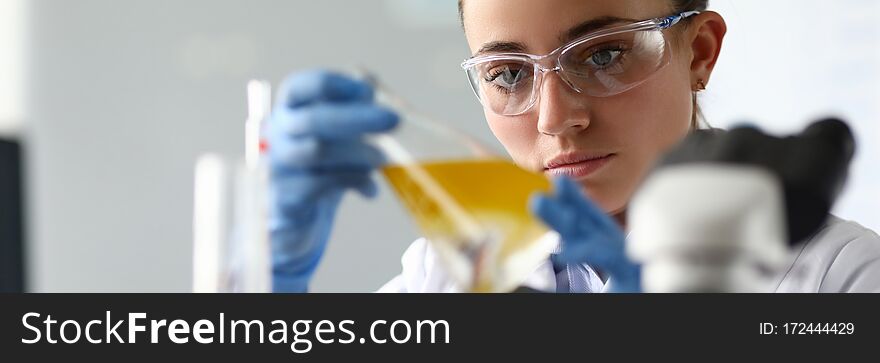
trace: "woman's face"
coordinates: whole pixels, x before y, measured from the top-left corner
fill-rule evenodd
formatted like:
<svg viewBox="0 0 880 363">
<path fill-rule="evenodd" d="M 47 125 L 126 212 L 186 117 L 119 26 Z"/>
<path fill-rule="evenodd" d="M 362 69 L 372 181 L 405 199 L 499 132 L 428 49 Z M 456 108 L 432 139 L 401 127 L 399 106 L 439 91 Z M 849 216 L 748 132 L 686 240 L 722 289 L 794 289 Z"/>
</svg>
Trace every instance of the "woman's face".
<svg viewBox="0 0 880 363">
<path fill-rule="evenodd" d="M 690 128 L 692 113 L 692 89 L 697 80 L 691 80 L 690 47 L 676 45 L 672 38 L 684 33 L 677 27 L 664 31 L 672 49 L 672 61 L 643 84 L 617 95 L 599 98 L 577 93 L 552 72 L 545 75 L 538 103 L 526 113 L 518 116 L 499 116 L 486 109 L 485 114 L 490 128 L 517 164 L 524 168 L 553 175 L 568 175 L 581 183 L 590 197 L 611 215 L 622 212 L 640 181 L 657 157 L 685 136 Z M 526 53 L 540 55 L 549 53 L 563 44 L 570 30 L 585 22 L 602 17 L 612 17 L 641 20 L 672 15 L 672 2 L 632 0 L 543 0 L 539 2 L 527 0 L 466 0 L 463 7 L 465 31 L 471 52 L 475 54 L 485 45 L 494 42 L 515 43 Z"/>
</svg>

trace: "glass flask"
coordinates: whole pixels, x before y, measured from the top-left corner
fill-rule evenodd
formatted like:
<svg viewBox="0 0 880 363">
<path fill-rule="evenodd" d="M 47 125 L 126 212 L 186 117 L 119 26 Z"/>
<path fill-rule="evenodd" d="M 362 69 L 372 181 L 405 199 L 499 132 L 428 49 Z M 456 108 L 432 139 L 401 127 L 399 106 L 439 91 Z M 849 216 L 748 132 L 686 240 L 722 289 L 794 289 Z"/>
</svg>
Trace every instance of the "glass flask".
<svg viewBox="0 0 880 363">
<path fill-rule="evenodd" d="M 375 87 L 377 102 L 393 109 L 401 116 L 401 122 L 392 133 L 371 136 L 372 140 L 386 155 L 388 163 L 382 170 L 383 175 L 440 258 L 447 271 L 465 292 L 509 292 L 518 287 L 549 255 L 552 249 L 542 237 L 548 230 L 528 209 L 528 200 L 531 194 L 551 189 L 550 181 L 543 175 L 522 169 L 505 156 L 485 146 L 472 137 L 455 129 L 448 124 L 429 117 L 410 107 L 406 101 L 392 93 L 374 77 L 367 75 L 363 77 Z"/>
</svg>

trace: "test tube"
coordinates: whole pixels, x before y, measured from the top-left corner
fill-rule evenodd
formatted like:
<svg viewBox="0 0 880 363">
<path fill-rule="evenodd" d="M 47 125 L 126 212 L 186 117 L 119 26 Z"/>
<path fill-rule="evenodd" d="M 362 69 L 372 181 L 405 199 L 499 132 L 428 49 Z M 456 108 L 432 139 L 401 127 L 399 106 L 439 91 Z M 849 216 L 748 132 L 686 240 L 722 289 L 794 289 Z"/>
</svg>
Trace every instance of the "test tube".
<svg viewBox="0 0 880 363">
<path fill-rule="evenodd" d="M 270 83 L 255 79 L 247 84 L 248 117 L 244 129 L 244 160 L 229 161 L 216 154 L 205 154 L 197 160 L 195 171 L 193 232 L 193 292 L 271 292 L 271 273 L 268 222 L 268 170 L 263 152 L 265 150 L 262 132 L 263 125 L 270 115 L 271 99 Z"/>
</svg>

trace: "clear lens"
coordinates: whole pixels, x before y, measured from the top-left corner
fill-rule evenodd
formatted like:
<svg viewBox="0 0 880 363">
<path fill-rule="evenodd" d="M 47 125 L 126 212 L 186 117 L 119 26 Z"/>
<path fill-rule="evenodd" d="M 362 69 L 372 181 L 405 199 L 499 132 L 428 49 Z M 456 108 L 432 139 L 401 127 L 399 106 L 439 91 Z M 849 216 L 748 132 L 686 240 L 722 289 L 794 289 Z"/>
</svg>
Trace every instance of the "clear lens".
<svg viewBox="0 0 880 363">
<path fill-rule="evenodd" d="M 619 94 L 639 85 L 669 63 L 671 58 L 668 45 L 661 30 L 640 30 L 614 33 L 583 41 L 563 50 L 559 57 L 560 73 L 567 83 L 577 91 L 595 97 L 605 97 Z M 534 61 L 513 57 L 499 59 L 490 58 L 467 68 L 468 76 L 475 93 L 485 107 L 500 115 L 518 115 L 528 110 L 537 100 L 539 78 Z"/>
<path fill-rule="evenodd" d="M 560 63 L 567 81 L 582 92 L 592 96 L 602 97 L 618 94 L 639 85 L 668 63 L 670 58 L 668 48 L 662 32 L 658 30 L 651 30 L 611 34 L 583 42 L 565 50 L 560 57 Z"/>
<path fill-rule="evenodd" d="M 468 68 L 468 75 L 472 86 L 477 96 L 483 104 L 497 114 L 508 115 L 515 115 L 523 112 L 533 103 L 535 79 L 534 65 L 527 61 L 519 59 L 490 60 Z"/>
</svg>

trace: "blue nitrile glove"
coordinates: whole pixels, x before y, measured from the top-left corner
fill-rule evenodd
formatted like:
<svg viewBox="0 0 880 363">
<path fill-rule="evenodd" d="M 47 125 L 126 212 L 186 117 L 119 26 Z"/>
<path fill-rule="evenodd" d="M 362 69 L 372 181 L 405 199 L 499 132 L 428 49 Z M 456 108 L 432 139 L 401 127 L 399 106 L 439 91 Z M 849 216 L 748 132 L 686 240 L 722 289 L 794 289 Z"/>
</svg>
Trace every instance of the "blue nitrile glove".
<svg viewBox="0 0 880 363">
<path fill-rule="evenodd" d="M 580 185 L 566 177 L 554 178 L 555 195 L 540 194 L 532 196 L 530 203 L 530 209 L 548 225 L 559 233 L 562 241 L 562 252 L 554 259 L 554 263 L 568 264 L 577 263 L 586 263 L 607 273 L 611 284 L 609 292 L 641 292 L 640 267 L 632 262 L 626 257 L 624 247 L 625 237 L 618 224 L 582 194 Z"/>
<path fill-rule="evenodd" d="M 287 78 L 280 88 L 267 129 L 271 175 L 269 228 L 271 233 L 273 292 L 305 292 L 325 249 L 337 207 L 346 189 L 354 189 L 367 198 L 377 195 L 377 187 L 370 173 L 384 163 L 384 157 L 378 149 L 366 143 L 363 137 L 366 133 L 380 132 L 392 129 L 398 123 L 398 115 L 373 103 L 373 89 L 365 83 L 325 71 L 318 70 L 294 74 Z"/>
</svg>

